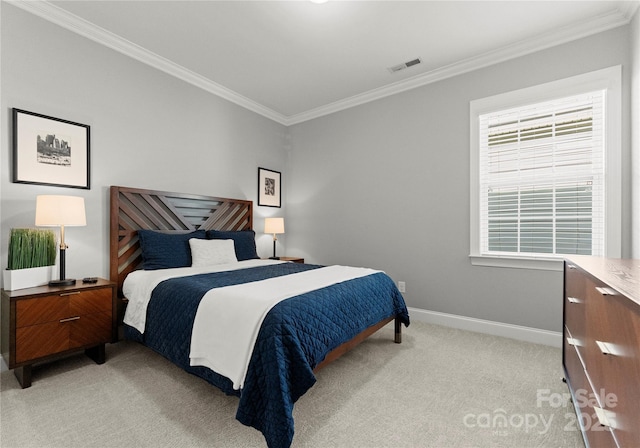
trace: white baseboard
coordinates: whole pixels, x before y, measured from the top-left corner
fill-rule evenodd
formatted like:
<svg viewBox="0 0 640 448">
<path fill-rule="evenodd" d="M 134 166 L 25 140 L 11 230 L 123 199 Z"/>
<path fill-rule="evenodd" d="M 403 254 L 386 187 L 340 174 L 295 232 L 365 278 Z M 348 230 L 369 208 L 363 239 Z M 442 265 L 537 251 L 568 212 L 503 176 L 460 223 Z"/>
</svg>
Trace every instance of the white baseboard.
<svg viewBox="0 0 640 448">
<path fill-rule="evenodd" d="M 418 321 L 450 327 L 459 329 L 505 337 L 559 348 L 562 347 L 562 333 L 534 328 L 503 323 L 444 313 L 409 307 L 409 312 L 410 318 Z"/>
</svg>

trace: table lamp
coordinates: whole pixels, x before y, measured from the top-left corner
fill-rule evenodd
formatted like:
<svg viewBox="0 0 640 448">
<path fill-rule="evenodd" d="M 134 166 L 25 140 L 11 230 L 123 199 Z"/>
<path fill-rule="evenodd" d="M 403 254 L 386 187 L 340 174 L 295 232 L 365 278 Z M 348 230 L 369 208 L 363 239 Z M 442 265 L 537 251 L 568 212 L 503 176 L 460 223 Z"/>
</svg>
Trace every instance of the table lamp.
<svg viewBox="0 0 640 448">
<path fill-rule="evenodd" d="M 38 195 L 36 199 L 36 211 L 35 226 L 49 226 L 60 227 L 60 279 L 50 281 L 48 286 L 65 286 L 76 284 L 76 279 L 67 279 L 65 276 L 65 257 L 67 246 L 64 237 L 64 230 L 65 226 L 86 226 L 86 220 L 84 198 L 73 196 L 45 195 Z"/>
<path fill-rule="evenodd" d="M 285 234 L 284 225 L 284 219 L 281 217 L 275 217 L 271 218 L 265 218 L 265 228 L 264 233 L 268 233 L 273 234 L 273 256 L 268 258 L 277 260 L 281 258 L 276 256 L 276 243 L 277 239 L 276 234 Z"/>
</svg>

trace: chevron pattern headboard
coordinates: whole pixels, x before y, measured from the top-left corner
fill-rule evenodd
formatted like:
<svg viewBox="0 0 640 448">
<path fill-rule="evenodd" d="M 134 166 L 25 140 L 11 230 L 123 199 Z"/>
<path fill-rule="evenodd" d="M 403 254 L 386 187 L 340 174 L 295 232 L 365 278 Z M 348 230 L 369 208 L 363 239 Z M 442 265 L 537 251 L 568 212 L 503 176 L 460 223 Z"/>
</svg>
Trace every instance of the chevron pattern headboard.
<svg viewBox="0 0 640 448">
<path fill-rule="evenodd" d="M 126 275 L 139 267 L 142 261 L 137 229 L 148 229 L 166 232 L 188 232 L 199 229 L 210 230 L 251 230 L 253 225 L 253 202 L 248 200 L 233 199 L 114 186 L 110 186 L 110 279 L 118 285 L 118 296 L 122 298 L 122 284 Z"/>
</svg>

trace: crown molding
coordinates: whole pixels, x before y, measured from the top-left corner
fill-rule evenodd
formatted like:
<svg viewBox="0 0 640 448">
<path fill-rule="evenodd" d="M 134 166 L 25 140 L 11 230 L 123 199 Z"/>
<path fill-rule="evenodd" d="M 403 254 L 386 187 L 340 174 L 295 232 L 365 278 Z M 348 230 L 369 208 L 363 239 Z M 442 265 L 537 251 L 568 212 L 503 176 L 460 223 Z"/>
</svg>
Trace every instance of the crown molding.
<svg viewBox="0 0 640 448">
<path fill-rule="evenodd" d="M 534 38 L 514 43 L 493 51 L 459 61 L 455 63 L 376 89 L 305 112 L 288 117 L 286 122 L 288 126 L 324 116 L 373 101 L 436 82 L 523 56 L 628 24 L 639 6 L 640 2 L 634 2 L 632 6 L 623 11 L 616 10 L 593 18 L 574 25 L 565 27 L 542 34 Z"/>
<path fill-rule="evenodd" d="M 470 58 L 375 89 L 336 102 L 294 115 L 286 116 L 233 91 L 219 84 L 73 14 L 44 0 L 1 0 L 18 7 L 37 16 L 148 65 L 233 103 L 286 126 L 292 125 L 317 118 L 459 75 L 585 37 L 628 24 L 640 6 L 640 2 L 636 1 L 624 3 L 620 10 L 613 11 L 570 26 L 565 27 Z"/>
<path fill-rule="evenodd" d="M 3 0 L 9 3 L 35 15 L 91 40 L 121 53 L 222 98 L 284 125 L 287 117 L 233 91 L 144 48 L 44 0 Z"/>
<path fill-rule="evenodd" d="M 634 0 L 632 1 L 628 1 L 620 5 L 619 9 L 621 14 L 628 19 L 629 23 L 631 21 L 636 13 L 640 7 L 640 0 Z"/>
</svg>

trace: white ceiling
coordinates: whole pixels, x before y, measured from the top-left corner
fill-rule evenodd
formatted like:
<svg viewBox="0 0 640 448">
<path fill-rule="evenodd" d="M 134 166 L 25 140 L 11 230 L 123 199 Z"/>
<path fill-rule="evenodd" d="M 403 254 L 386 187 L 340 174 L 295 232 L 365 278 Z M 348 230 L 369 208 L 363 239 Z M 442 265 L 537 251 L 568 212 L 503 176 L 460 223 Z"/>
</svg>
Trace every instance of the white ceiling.
<svg viewBox="0 0 640 448">
<path fill-rule="evenodd" d="M 237 1 L 189 0 L 167 1 L 101 1 L 97 0 L 45 1 L 16 0 L 13 4 L 196 85 L 204 89 L 284 124 L 296 123 L 401 91 L 628 23 L 638 8 L 639 1 L 392 1 L 330 1 L 322 5 L 307 1 Z M 420 57 L 423 63 L 392 74 L 387 68 Z"/>
</svg>

